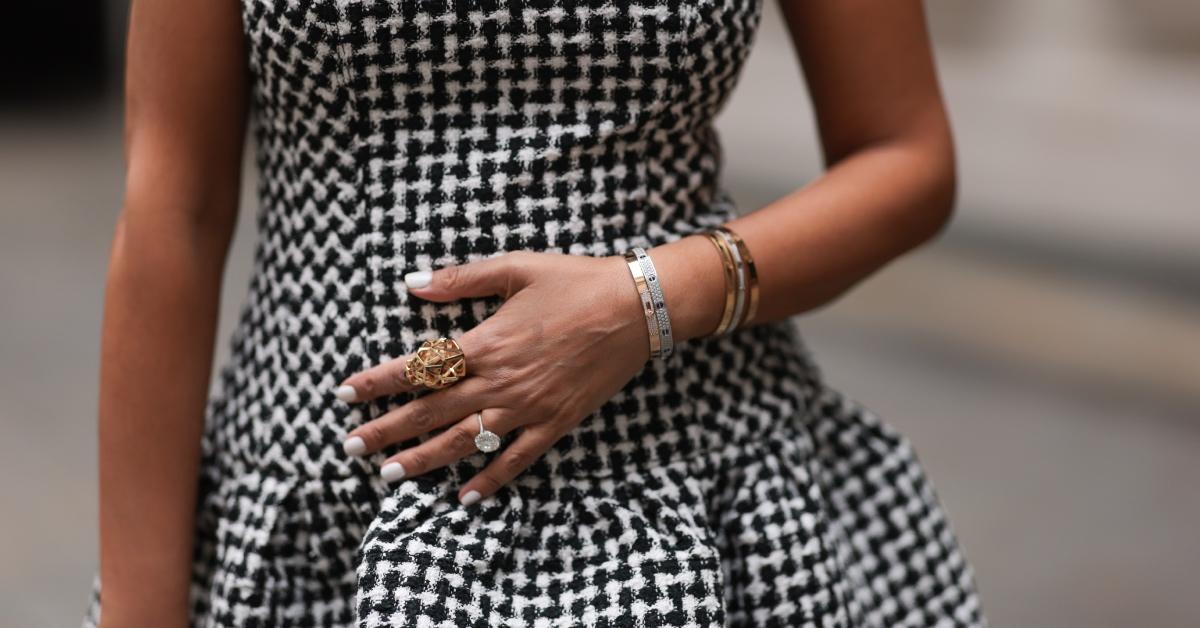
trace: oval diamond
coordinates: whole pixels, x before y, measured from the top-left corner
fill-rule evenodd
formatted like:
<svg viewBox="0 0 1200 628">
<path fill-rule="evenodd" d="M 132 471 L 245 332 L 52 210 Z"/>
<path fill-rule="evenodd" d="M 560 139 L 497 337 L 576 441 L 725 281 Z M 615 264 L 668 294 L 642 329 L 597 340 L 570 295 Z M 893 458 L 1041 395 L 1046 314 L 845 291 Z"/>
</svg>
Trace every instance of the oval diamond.
<svg viewBox="0 0 1200 628">
<path fill-rule="evenodd" d="M 489 431 L 483 431 L 475 437 L 475 443 L 478 449 L 484 452 L 492 452 L 499 448 L 500 444 L 500 439 L 496 434 Z"/>
</svg>

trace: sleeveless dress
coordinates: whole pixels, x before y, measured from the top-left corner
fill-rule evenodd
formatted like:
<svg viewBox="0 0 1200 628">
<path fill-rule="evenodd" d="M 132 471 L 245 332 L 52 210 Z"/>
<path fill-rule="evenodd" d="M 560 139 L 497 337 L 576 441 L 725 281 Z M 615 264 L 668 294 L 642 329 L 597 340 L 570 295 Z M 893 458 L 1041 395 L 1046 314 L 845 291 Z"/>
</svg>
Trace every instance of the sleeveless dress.
<svg viewBox="0 0 1200 628">
<path fill-rule="evenodd" d="M 228 359 L 207 410 L 198 506 L 191 613 L 196 626 L 984 626 L 972 571 L 908 441 L 866 409 L 825 384 L 801 339 L 787 322 L 767 323 L 680 343 L 669 360 L 652 360 L 620 391 L 497 495 L 469 507 L 458 503 L 456 489 L 498 453 L 477 453 L 445 468 L 387 486 L 378 476 L 380 461 L 426 436 L 361 460 L 342 454 L 343 434 L 423 393 L 405 393 L 366 404 L 344 405 L 330 393 L 339 381 L 365 367 L 407 354 L 428 338 L 460 335 L 500 308 L 499 297 L 436 304 L 407 296 L 401 275 L 521 249 L 601 256 L 663 244 L 733 219 L 739 214 L 718 181 L 722 156 L 713 121 L 734 86 L 760 20 L 760 0 L 451 1 L 447 0 L 242 0 L 253 82 L 259 197 L 255 269 Z M 94 626 L 101 610 L 97 575 L 84 626 Z"/>
</svg>

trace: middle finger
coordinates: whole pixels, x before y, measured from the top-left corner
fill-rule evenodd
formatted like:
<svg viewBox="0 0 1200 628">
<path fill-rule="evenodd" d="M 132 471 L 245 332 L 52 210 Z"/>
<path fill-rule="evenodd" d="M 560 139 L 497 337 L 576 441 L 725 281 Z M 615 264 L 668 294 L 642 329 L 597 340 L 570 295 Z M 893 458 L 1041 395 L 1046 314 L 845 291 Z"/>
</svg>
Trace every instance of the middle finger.
<svg viewBox="0 0 1200 628">
<path fill-rule="evenodd" d="M 409 401 L 402 406 L 356 428 L 348 434 L 343 442 L 343 448 L 347 454 L 357 456 L 368 455 L 389 445 L 421 435 L 441 426 L 458 420 L 480 407 L 488 407 L 490 387 L 484 379 L 479 377 L 469 377 L 456 384 Z"/>
</svg>

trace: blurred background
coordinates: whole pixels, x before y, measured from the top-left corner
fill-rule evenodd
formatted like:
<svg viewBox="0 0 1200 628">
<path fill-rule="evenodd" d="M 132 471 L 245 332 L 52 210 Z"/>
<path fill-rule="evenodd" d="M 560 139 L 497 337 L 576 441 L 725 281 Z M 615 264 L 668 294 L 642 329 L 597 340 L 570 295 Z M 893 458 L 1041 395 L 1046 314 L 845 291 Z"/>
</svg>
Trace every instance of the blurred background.
<svg viewBox="0 0 1200 628">
<path fill-rule="evenodd" d="M 838 303 L 795 320 L 833 384 L 858 398 L 913 440 L 976 570 L 985 610 L 995 626 L 1050 627 L 1195 626 L 1200 616 L 1200 267 L 1200 4 L 1186 0 L 1016 0 L 981 2 L 930 0 L 926 6 L 958 143 L 961 187 L 957 216 L 940 239 L 883 270 Z M 95 413 L 100 315 L 108 248 L 122 193 L 120 66 L 126 5 L 59 1 L 23 4 L 0 28 L 6 60 L 0 97 L 0 491 L 5 510 L 0 538 L 0 626 L 78 626 L 96 563 Z M 818 176 L 822 165 L 802 78 L 775 5 L 769 2 L 749 66 L 720 124 L 727 151 L 726 180 L 746 211 L 754 209 Z M 223 310 L 220 357 L 247 281 L 253 236 L 252 180 L 247 180 L 242 222 L 231 257 Z"/>
</svg>

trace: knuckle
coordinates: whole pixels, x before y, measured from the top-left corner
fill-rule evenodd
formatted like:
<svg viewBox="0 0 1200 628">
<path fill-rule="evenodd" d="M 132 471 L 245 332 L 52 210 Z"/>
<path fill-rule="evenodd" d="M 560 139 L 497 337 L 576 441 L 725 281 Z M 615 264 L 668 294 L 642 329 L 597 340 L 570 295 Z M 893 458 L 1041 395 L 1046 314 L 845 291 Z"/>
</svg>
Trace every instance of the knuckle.
<svg viewBox="0 0 1200 628">
<path fill-rule="evenodd" d="M 426 453 L 418 449 L 409 451 L 406 455 L 407 462 L 403 465 L 408 473 L 422 473 L 429 469 L 430 458 Z"/>
<path fill-rule="evenodd" d="M 507 277 L 506 282 L 510 287 L 510 294 L 513 290 L 513 286 L 514 280 L 522 280 L 527 277 L 532 267 L 535 262 L 536 256 L 534 252 L 526 250 L 516 250 L 506 254 L 506 263 Z"/>
<path fill-rule="evenodd" d="M 488 358 L 492 356 L 497 348 L 494 335 L 489 333 L 484 333 L 480 327 L 474 327 L 459 338 L 459 342 L 467 356 L 469 370 L 476 370 L 480 366 L 486 366 L 489 362 Z"/>
<path fill-rule="evenodd" d="M 376 421 L 364 425 L 358 434 L 361 436 L 369 448 L 374 449 L 378 449 L 386 444 L 386 431 L 383 425 Z"/>
<path fill-rule="evenodd" d="M 500 489 L 504 484 L 490 472 L 485 471 L 480 473 L 478 477 L 480 482 L 487 488 L 482 492 L 489 495 L 494 493 Z"/>
<path fill-rule="evenodd" d="M 468 451 L 474 447 L 474 435 L 470 429 L 462 426 L 456 426 L 451 429 L 450 439 L 451 445 L 455 451 Z"/>
<path fill-rule="evenodd" d="M 519 267 L 530 262 L 534 257 L 534 253 L 527 249 L 519 249 L 507 252 L 506 254 L 506 258 L 509 263 Z"/>
<path fill-rule="evenodd" d="M 491 371 L 486 375 L 478 377 L 479 394 L 486 395 L 488 400 L 495 400 L 499 398 L 497 393 L 501 393 L 505 387 L 505 383 L 502 378 L 496 377 Z"/>
<path fill-rule="evenodd" d="M 388 374 L 390 380 L 390 384 L 395 388 L 404 388 L 409 384 L 405 374 L 405 366 L 403 362 L 401 362 L 389 369 Z"/>
<path fill-rule="evenodd" d="M 425 429 L 431 428 L 434 424 L 434 416 L 432 412 L 425 408 L 418 408 L 413 410 L 409 417 L 408 422 L 416 428 Z"/>
<path fill-rule="evenodd" d="M 463 274 L 460 266 L 449 266 L 441 269 L 441 275 L 438 279 L 443 289 L 452 291 L 461 287 L 463 280 Z"/>
<path fill-rule="evenodd" d="M 501 458 L 501 463 L 506 471 L 512 475 L 518 474 L 528 466 L 532 459 L 530 455 L 527 451 L 510 447 Z"/>
<path fill-rule="evenodd" d="M 496 391 L 510 388 L 517 380 L 516 369 L 510 365 L 504 364 L 493 367 L 490 372 L 487 383 L 492 390 Z"/>
<path fill-rule="evenodd" d="M 557 415 L 561 410 L 560 404 L 544 395 L 526 391 L 523 397 L 523 405 L 528 415 L 544 419 Z"/>
</svg>

